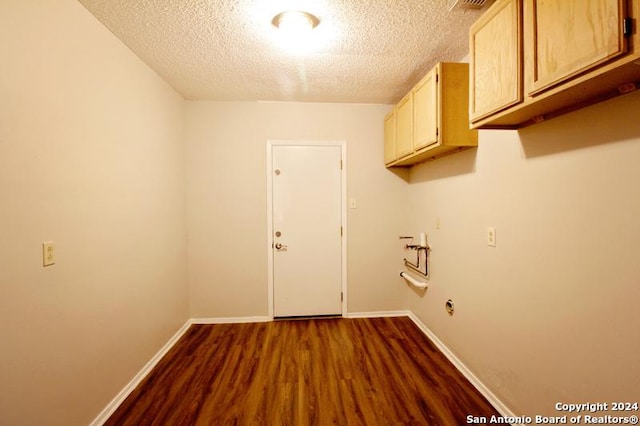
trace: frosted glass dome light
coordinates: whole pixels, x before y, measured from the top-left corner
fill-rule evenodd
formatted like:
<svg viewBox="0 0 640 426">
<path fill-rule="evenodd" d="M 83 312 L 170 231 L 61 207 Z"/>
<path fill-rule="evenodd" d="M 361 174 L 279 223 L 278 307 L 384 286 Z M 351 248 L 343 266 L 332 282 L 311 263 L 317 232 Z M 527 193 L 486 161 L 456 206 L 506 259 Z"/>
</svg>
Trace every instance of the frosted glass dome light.
<svg viewBox="0 0 640 426">
<path fill-rule="evenodd" d="M 301 34 L 309 32 L 319 24 L 319 19 L 315 16 L 307 12 L 301 11 L 285 11 L 275 16 L 272 21 L 272 24 L 280 30 L 289 34 Z"/>
</svg>

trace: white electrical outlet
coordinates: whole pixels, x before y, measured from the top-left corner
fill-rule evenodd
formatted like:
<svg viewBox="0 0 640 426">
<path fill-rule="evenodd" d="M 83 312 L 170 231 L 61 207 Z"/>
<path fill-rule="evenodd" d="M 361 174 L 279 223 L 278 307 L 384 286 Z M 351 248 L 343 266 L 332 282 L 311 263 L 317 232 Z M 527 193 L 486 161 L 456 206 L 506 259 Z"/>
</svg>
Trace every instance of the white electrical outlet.
<svg viewBox="0 0 640 426">
<path fill-rule="evenodd" d="M 55 248 L 55 242 L 43 242 L 42 246 L 43 250 L 43 266 L 48 266 L 52 265 L 56 263 Z"/>
<path fill-rule="evenodd" d="M 496 247 L 496 231 L 495 227 L 488 227 L 487 230 L 487 245 L 492 247 Z"/>
</svg>

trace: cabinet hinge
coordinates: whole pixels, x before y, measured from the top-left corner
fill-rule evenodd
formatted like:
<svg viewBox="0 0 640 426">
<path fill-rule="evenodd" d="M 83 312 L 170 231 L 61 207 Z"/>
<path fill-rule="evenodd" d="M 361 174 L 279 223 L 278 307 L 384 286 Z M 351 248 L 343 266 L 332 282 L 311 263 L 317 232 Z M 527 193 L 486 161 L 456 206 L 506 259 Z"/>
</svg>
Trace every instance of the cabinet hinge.
<svg viewBox="0 0 640 426">
<path fill-rule="evenodd" d="M 629 17 L 627 17 L 623 19 L 622 26 L 623 34 L 626 38 L 627 37 L 632 35 L 633 28 L 633 19 Z"/>
</svg>

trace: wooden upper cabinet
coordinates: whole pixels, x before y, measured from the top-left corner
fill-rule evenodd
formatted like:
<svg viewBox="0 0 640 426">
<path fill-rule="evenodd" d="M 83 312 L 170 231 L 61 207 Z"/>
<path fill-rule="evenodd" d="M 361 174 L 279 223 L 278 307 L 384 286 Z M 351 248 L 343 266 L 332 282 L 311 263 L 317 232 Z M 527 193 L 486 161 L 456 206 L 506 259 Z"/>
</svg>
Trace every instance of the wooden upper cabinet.
<svg viewBox="0 0 640 426">
<path fill-rule="evenodd" d="M 439 63 L 427 73 L 395 107 L 395 161 L 387 162 L 391 156 L 390 152 L 391 130 L 386 130 L 390 123 L 390 114 L 385 118 L 385 163 L 388 167 L 397 166 L 409 166 L 477 145 L 478 139 L 477 131 L 469 128 L 468 102 L 469 98 L 469 68 L 467 63 Z"/>
<path fill-rule="evenodd" d="M 409 155 L 413 152 L 413 106 L 412 93 L 410 92 L 399 102 L 396 108 L 396 158 L 400 159 Z"/>
<path fill-rule="evenodd" d="M 637 28 L 640 17 L 640 0 L 497 0 L 470 29 L 470 65 L 471 69 L 470 120 L 472 128 L 517 128 L 540 122 L 594 103 L 636 90 L 640 87 L 640 35 Z"/>
<path fill-rule="evenodd" d="M 386 165 L 396 160 L 396 141 L 395 143 L 396 135 L 396 110 L 394 109 L 385 117 L 384 124 L 384 161 Z"/>
<path fill-rule="evenodd" d="M 413 89 L 414 135 L 414 151 L 438 142 L 438 107 L 437 84 L 437 67 L 431 70 Z"/>
<path fill-rule="evenodd" d="M 531 41 L 533 50 L 532 63 L 527 65 L 530 69 L 528 85 L 528 93 L 533 95 L 587 71 L 622 54 L 626 53 L 627 49 L 626 39 L 623 33 L 623 20 L 626 16 L 626 0 L 531 0 L 524 20 L 530 24 L 527 28 L 527 39 Z"/>
<path fill-rule="evenodd" d="M 521 10 L 521 0 L 498 0 L 480 19 L 473 24 L 470 30 L 470 55 L 472 68 L 470 72 L 470 120 L 474 120 L 482 118 L 516 104 L 522 101 L 522 85 Z"/>
</svg>

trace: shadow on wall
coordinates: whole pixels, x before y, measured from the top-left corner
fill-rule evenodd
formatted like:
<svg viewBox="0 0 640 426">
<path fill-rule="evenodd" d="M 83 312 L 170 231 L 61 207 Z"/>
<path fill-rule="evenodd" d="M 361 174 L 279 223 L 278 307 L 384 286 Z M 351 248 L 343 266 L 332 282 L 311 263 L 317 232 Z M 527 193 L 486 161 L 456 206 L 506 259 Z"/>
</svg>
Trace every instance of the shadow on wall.
<svg viewBox="0 0 640 426">
<path fill-rule="evenodd" d="M 386 169 L 390 172 L 391 172 L 401 179 L 408 183 L 410 182 L 410 168 L 408 167 L 392 167 Z"/>
<path fill-rule="evenodd" d="M 471 148 L 424 163 L 425 167 L 415 166 L 410 170 L 409 183 L 417 183 L 430 181 L 468 174 L 475 173 L 476 169 L 476 165 L 477 147 Z"/>
<path fill-rule="evenodd" d="M 521 129 L 518 132 L 526 158 L 532 158 L 576 150 L 598 145 L 623 141 L 636 138 L 640 135 L 640 121 L 638 115 L 640 108 L 640 90 L 580 110 L 569 114 L 557 117 L 548 121 Z"/>
</svg>

